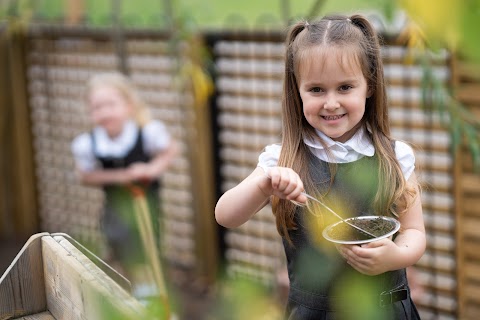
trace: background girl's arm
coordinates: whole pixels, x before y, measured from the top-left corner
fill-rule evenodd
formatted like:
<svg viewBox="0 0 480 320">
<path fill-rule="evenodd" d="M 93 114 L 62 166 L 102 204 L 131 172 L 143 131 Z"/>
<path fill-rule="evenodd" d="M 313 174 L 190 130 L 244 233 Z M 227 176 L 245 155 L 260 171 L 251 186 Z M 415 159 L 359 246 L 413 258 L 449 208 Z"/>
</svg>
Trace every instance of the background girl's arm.
<svg viewBox="0 0 480 320">
<path fill-rule="evenodd" d="M 176 143 L 172 139 L 167 148 L 157 153 L 150 161 L 146 163 L 142 162 L 135 163 L 127 168 L 127 174 L 132 181 L 138 181 L 145 180 L 149 181 L 154 180 L 158 178 L 162 175 L 172 162 L 175 158 L 178 152 L 178 148 Z"/>
<path fill-rule="evenodd" d="M 178 149 L 176 143 L 172 141 L 168 147 L 155 155 L 148 163 L 135 163 L 126 168 L 112 169 L 96 169 L 88 171 L 78 169 L 77 172 L 81 183 L 92 186 L 115 185 L 122 185 L 137 181 L 145 180 L 150 181 L 159 177 L 171 163 L 177 154 Z"/>
<path fill-rule="evenodd" d="M 420 259 L 424 252 L 426 247 L 426 240 L 424 223 L 420 195 L 418 188 L 417 190 L 417 197 L 409 210 L 400 216 L 401 229 L 394 242 L 389 239 L 384 239 L 360 246 L 354 245 L 341 247 L 340 251 L 350 265 L 360 272 L 370 275 L 374 275 L 393 270 L 405 268 L 414 264 Z M 414 173 L 409 179 L 409 183 L 416 185 L 416 178 Z"/>
<path fill-rule="evenodd" d="M 119 185 L 126 184 L 132 181 L 130 176 L 129 176 L 127 167 L 120 169 L 98 169 L 87 171 L 77 169 L 77 174 L 81 183 L 86 185 L 93 186 L 115 185 Z"/>
<path fill-rule="evenodd" d="M 274 195 L 284 199 L 295 200 L 299 202 L 306 203 L 306 197 L 300 194 L 303 190 L 303 184 L 299 176 L 291 168 L 277 167 L 270 168 L 267 175 L 262 168 L 258 167 L 238 185 L 224 193 L 217 203 L 215 210 L 215 216 L 218 223 L 223 226 L 231 228 L 240 226 L 247 221 L 257 212 L 267 204 L 270 196 Z"/>
</svg>

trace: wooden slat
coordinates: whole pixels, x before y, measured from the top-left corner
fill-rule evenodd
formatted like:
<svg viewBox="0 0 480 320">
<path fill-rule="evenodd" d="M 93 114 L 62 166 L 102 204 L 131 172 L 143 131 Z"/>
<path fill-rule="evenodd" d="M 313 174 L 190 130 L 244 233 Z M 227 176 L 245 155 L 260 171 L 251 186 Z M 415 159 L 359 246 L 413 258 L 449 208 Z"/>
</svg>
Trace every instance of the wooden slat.
<svg viewBox="0 0 480 320">
<path fill-rule="evenodd" d="M 458 99 L 464 103 L 469 104 L 469 103 L 474 104 L 480 104 L 480 84 L 474 83 L 470 83 L 472 84 L 463 84 L 458 88 L 457 89 L 457 99 Z"/>
<path fill-rule="evenodd" d="M 424 308 L 428 308 L 436 313 L 436 320 L 442 313 L 451 314 L 455 314 L 456 306 L 457 308 L 457 303 L 454 297 L 449 294 L 445 295 L 434 292 L 426 293 L 419 297 L 417 304 Z"/>
<path fill-rule="evenodd" d="M 480 218 L 480 209 L 479 211 L 480 205 L 480 197 L 477 195 L 473 195 L 471 196 L 465 196 L 463 200 L 464 208 L 464 212 L 465 216 L 475 216 Z"/>
<path fill-rule="evenodd" d="M 462 320 L 477 320 L 480 313 L 480 305 L 477 303 L 467 303 L 467 304 L 465 307 L 465 312 L 463 313 Z"/>
<path fill-rule="evenodd" d="M 226 242 L 228 245 L 237 247 L 243 250 L 264 255 L 269 256 L 277 256 L 283 249 L 282 243 L 279 239 L 276 241 L 254 237 L 249 234 L 242 234 L 230 232 L 226 237 Z"/>
<path fill-rule="evenodd" d="M 467 237 L 471 240 L 472 239 L 479 240 L 480 242 L 480 232 L 479 234 L 480 226 L 480 219 L 468 217 L 464 217 L 462 223 L 460 227 L 462 231 L 462 236 Z"/>
<path fill-rule="evenodd" d="M 56 237 L 57 241 L 48 236 L 42 238 L 43 263 L 45 275 L 45 290 L 48 309 L 56 319 L 101 319 L 108 315 L 110 317 L 140 317 L 145 312 L 144 307 L 88 259 L 75 247 L 62 237 Z"/>
<path fill-rule="evenodd" d="M 269 239 L 276 240 L 279 236 L 277 231 L 275 225 L 271 223 L 251 220 L 247 223 L 243 225 L 235 231 L 241 233 L 259 237 L 263 237 Z"/>
<path fill-rule="evenodd" d="M 214 49 L 215 53 L 221 55 L 225 57 L 253 57 L 257 58 L 262 57 L 270 58 L 274 57 L 281 58 L 284 56 L 285 48 L 282 42 L 277 43 L 277 42 L 266 43 L 245 41 L 220 41 L 216 44 Z"/>
<path fill-rule="evenodd" d="M 219 108 L 222 112 L 228 111 L 234 114 L 265 114 L 274 117 L 281 118 L 281 101 L 279 97 L 266 98 L 258 97 L 250 97 L 237 94 L 231 94 L 225 93 L 217 99 L 217 104 Z"/>
<path fill-rule="evenodd" d="M 240 59 L 221 58 L 216 61 L 218 73 L 220 75 L 229 75 L 253 77 L 283 79 L 284 69 L 284 64 L 282 59 L 276 60 Z"/>
<path fill-rule="evenodd" d="M 464 193 L 474 194 L 476 195 L 480 195 L 480 175 L 477 173 L 464 173 L 462 177 L 462 181 L 461 182 Z"/>
<path fill-rule="evenodd" d="M 477 263 L 473 261 L 467 261 L 464 266 L 465 271 L 464 269 L 465 280 L 470 281 L 475 281 L 478 283 L 480 283 L 480 265 Z M 478 243 L 477 245 L 477 252 L 478 250 Z M 478 285 L 480 288 L 480 284 Z"/>
<path fill-rule="evenodd" d="M 457 75 L 459 80 L 463 82 L 473 82 L 475 81 L 480 82 L 480 66 L 476 64 L 470 63 L 463 61 L 457 61 L 456 65 L 456 69 Z"/>
<path fill-rule="evenodd" d="M 472 302 L 476 304 L 480 304 L 480 285 L 467 281 L 464 288 L 466 296 L 467 301 L 471 303 Z"/>
<path fill-rule="evenodd" d="M 266 256 L 262 254 L 253 253 L 248 251 L 244 251 L 236 248 L 234 249 L 227 249 L 226 254 L 227 259 L 234 263 L 238 263 L 244 265 L 255 266 L 260 268 L 264 270 L 268 270 L 271 272 L 278 270 L 279 265 L 279 261 L 276 257 L 272 257 Z"/>
<path fill-rule="evenodd" d="M 421 305 L 417 303 L 417 308 L 422 319 L 431 320 L 458 320 L 455 310 L 443 310 L 441 311 L 436 308 L 436 306 L 428 305 Z"/>
<path fill-rule="evenodd" d="M 46 233 L 42 233 L 31 236 L 0 279 L 0 319 L 6 319 L 15 318 L 47 310 L 47 302 L 45 293 L 44 276 L 42 261 L 42 255 L 41 238 L 45 235 L 49 235 Z"/>
<path fill-rule="evenodd" d="M 43 312 L 15 319 L 16 320 L 56 320 L 49 311 L 44 311 L 46 312 Z"/>
<path fill-rule="evenodd" d="M 462 243 L 462 260 L 464 265 L 465 265 L 467 259 L 473 259 L 480 260 L 480 249 L 479 251 L 480 245 L 480 241 L 464 241 L 464 243 Z M 462 270 L 463 272 L 465 270 L 465 266 L 464 267 L 463 265 Z"/>
</svg>

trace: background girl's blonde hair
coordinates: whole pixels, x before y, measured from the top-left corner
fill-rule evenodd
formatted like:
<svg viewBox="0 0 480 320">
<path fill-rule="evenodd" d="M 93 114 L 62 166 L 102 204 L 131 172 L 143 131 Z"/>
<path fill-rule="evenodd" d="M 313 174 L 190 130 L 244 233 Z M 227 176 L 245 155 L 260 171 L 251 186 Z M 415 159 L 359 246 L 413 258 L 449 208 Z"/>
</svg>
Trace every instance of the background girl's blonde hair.
<svg viewBox="0 0 480 320">
<path fill-rule="evenodd" d="M 147 107 L 143 100 L 140 97 L 134 85 L 128 77 L 118 72 L 111 72 L 109 73 L 102 73 L 94 75 L 90 78 L 87 84 L 86 93 L 87 98 L 91 91 L 102 86 L 108 86 L 116 89 L 132 107 L 135 120 L 139 126 L 145 125 L 150 119 L 150 115 Z"/>
<path fill-rule="evenodd" d="M 379 168 L 378 189 L 374 202 L 375 213 L 381 215 L 391 214 L 395 216 L 407 210 L 412 194 L 412 188 L 408 188 L 402 171 L 396 157 L 393 141 L 390 136 L 390 132 L 385 85 L 379 39 L 371 24 L 361 15 L 348 16 L 328 16 L 314 22 L 301 21 L 293 25 L 289 30 L 286 41 L 285 73 L 282 103 L 282 149 L 278 165 L 291 168 L 298 173 L 304 184 L 307 193 L 315 193 L 315 189 L 308 170 L 308 159 L 310 151 L 303 141 L 306 137 L 316 139 L 325 146 L 324 141 L 316 134 L 315 129 L 309 124 L 304 116 L 302 102 L 298 88 L 301 64 L 306 60 L 310 63 L 329 63 L 320 59 L 318 54 L 332 52 L 347 56 L 351 63 L 359 65 L 368 85 L 368 95 L 365 106 L 365 112 L 362 122 L 367 126 L 378 158 Z M 273 197 L 272 206 L 276 218 L 277 228 L 280 234 L 290 241 L 288 230 L 296 227 L 294 221 L 295 207 L 290 201 Z M 330 169 L 332 182 L 336 171 L 336 164 L 330 163 Z M 311 59 L 315 55 L 315 62 Z"/>
</svg>

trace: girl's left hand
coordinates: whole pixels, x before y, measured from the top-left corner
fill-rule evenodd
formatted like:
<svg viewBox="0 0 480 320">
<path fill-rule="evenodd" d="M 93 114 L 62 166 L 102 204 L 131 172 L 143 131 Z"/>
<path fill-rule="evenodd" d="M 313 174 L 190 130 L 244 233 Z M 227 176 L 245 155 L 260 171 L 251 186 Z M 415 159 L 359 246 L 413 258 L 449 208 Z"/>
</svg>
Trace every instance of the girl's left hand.
<svg viewBox="0 0 480 320">
<path fill-rule="evenodd" d="M 153 177 L 151 173 L 150 167 L 148 163 L 138 162 L 131 164 L 128 168 L 128 173 L 132 182 L 137 181 L 149 181 L 153 179 Z"/>
<path fill-rule="evenodd" d="M 336 246 L 340 253 L 346 260 L 348 264 L 361 273 L 368 275 L 377 275 L 391 270 L 391 265 L 395 259 L 398 248 L 396 244 L 390 239 L 387 238 L 360 245 L 342 245 Z"/>
</svg>

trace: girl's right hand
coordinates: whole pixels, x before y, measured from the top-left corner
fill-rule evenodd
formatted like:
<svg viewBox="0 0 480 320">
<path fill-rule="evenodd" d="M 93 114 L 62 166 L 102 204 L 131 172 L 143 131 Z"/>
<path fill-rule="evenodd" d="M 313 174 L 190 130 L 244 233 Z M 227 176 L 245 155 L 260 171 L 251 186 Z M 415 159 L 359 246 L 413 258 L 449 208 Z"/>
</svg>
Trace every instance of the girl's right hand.
<svg viewBox="0 0 480 320">
<path fill-rule="evenodd" d="M 291 200 L 302 203 L 306 203 L 307 199 L 302 193 L 304 189 L 303 183 L 299 176 L 295 171 L 290 168 L 282 167 L 271 167 L 266 171 L 266 175 L 270 183 L 267 183 L 260 187 L 265 194 L 273 195 L 283 199 Z"/>
</svg>

